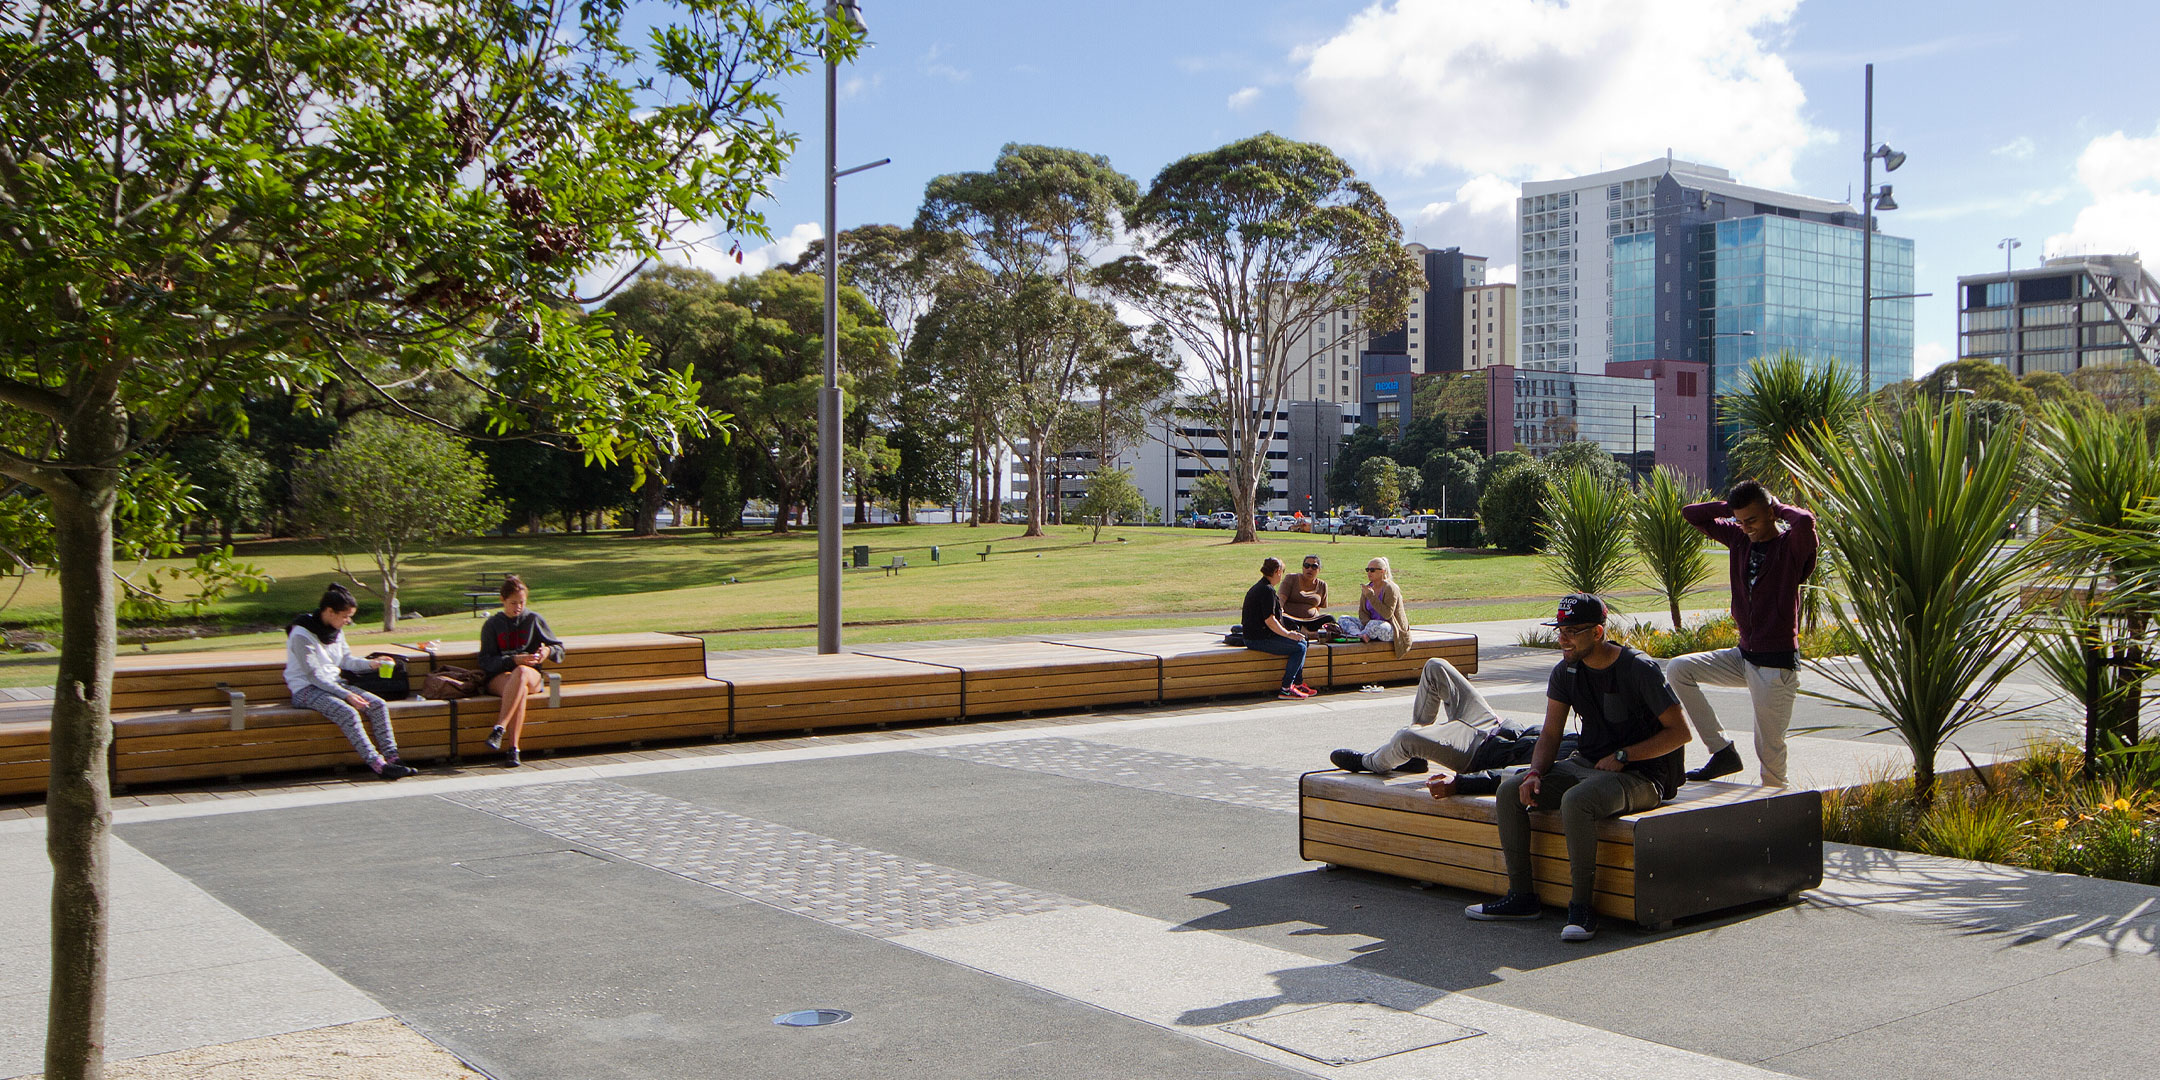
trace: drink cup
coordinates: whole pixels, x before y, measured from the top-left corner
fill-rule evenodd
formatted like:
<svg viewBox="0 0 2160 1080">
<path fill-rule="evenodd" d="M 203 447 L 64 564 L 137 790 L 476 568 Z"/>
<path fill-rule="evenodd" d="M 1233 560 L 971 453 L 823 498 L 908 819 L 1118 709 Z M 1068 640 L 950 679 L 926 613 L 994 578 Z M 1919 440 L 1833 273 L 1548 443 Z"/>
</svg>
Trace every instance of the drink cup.
<svg viewBox="0 0 2160 1080">
<path fill-rule="evenodd" d="M 394 660 L 384 659 L 377 664 L 377 670 L 379 677 L 386 679 L 393 677 L 395 670 Z"/>
</svg>

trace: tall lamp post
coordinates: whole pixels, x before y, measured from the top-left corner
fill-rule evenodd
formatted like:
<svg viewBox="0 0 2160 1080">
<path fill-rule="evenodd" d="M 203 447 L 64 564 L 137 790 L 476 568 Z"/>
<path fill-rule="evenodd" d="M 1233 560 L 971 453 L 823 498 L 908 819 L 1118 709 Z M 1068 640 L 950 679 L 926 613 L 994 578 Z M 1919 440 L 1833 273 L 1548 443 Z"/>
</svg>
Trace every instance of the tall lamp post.
<svg viewBox="0 0 2160 1080">
<path fill-rule="evenodd" d="M 1662 419 L 1662 414 L 1655 412 L 1644 414 L 1639 413 L 1639 406 L 1631 404 L 1631 440 L 1630 473 L 1633 479 L 1640 480 L 1642 471 L 1640 467 L 1639 448 L 1639 420 L 1646 419 L 1655 421 Z"/>
<path fill-rule="evenodd" d="M 1862 292 L 1862 335 L 1861 348 L 1863 393 L 1874 393 L 1871 378 L 1872 330 L 1872 239 L 1875 230 L 1874 215 L 1877 210 L 1894 210 L 1898 208 L 1892 196 L 1892 185 L 1886 184 L 1877 192 L 1872 180 L 1874 163 L 1879 158 L 1884 162 L 1884 172 L 1893 172 L 1905 162 L 1907 155 L 1875 143 L 1873 136 L 1873 65 L 1865 66 L 1864 119 L 1864 163 L 1863 203 L 1864 213 Z"/>
<path fill-rule="evenodd" d="M 890 158 L 844 170 L 838 170 L 836 122 L 837 66 L 828 49 L 825 66 L 825 132 L 823 386 L 818 400 L 819 468 L 817 522 L 818 538 L 818 653 L 831 655 L 841 650 L 841 419 L 844 415 L 838 368 L 837 182 L 841 177 L 889 163 Z M 858 0 L 839 0 L 826 6 L 827 17 L 842 19 L 857 33 L 865 32 Z"/>
<path fill-rule="evenodd" d="M 2014 271 L 2014 251 L 2022 245 L 2018 238 L 2004 238 L 1998 242 L 1998 247 L 2005 251 L 2005 263 L 2006 273 L 2005 284 L 2004 327 L 2006 334 L 2006 346 L 2007 370 L 2014 375 L 2021 375 L 2020 338 L 2020 328 L 2012 324 L 2016 313 L 2014 284 L 2011 280 L 2011 275 Z"/>
</svg>

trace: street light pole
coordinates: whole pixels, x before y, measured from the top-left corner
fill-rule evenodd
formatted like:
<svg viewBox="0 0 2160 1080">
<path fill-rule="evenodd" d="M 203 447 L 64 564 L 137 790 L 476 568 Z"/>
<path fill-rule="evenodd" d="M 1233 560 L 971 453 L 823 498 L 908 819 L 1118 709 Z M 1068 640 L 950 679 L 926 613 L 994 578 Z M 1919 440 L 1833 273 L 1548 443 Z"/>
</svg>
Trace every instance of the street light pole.
<svg viewBox="0 0 2160 1080">
<path fill-rule="evenodd" d="M 842 171 L 837 168 L 836 100 L 837 96 L 837 66 L 828 47 L 825 65 L 825 149 L 823 319 L 823 383 L 818 402 L 818 653 L 831 655 L 841 650 L 841 423 L 844 412 L 838 370 L 837 181 L 843 176 L 888 163 L 887 159 Z M 825 8 L 828 18 L 843 18 L 858 34 L 866 29 L 861 19 L 858 0 L 839 0 Z"/>
<path fill-rule="evenodd" d="M 1871 379 L 1872 337 L 1872 239 L 1875 229 L 1874 216 L 1876 209 L 1897 210 L 1890 185 L 1886 184 L 1877 192 L 1872 181 L 1873 163 L 1879 158 L 1885 162 L 1885 172 L 1893 172 L 1904 163 L 1906 155 L 1875 143 L 1873 136 L 1873 67 L 1872 63 L 1865 65 L 1864 116 L 1864 181 L 1862 190 L 1864 214 L 1862 288 L 1862 335 L 1861 348 L 1863 393 L 1874 393 Z"/>
</svg>

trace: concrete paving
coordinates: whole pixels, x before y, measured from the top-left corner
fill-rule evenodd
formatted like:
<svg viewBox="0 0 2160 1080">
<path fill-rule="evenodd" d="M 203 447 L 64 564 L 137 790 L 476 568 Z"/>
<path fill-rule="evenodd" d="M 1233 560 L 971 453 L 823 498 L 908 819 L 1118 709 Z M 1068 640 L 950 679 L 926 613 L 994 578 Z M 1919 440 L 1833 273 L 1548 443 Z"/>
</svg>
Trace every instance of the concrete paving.
<svg viewBox="0 0 2160 1080">
<path fill-rule="evenodd" d="M 1557 919 L 1491 926 L 1462 919 L 1470 895 L 1361 872 L 1325 870 L 1297 858 L 1294 780 L 1337 746 L 1372 747 L 1405 719 L 1408 690 L 1289 703 L 1199 704 L 1026 727 L 943 726 L 658 757 L 564 758 L 560 769 L 446 775 L 127 807 L 117 812 L 115 887 L 128 917 L 115 941 L 114 1052 L 136 1054 L 393 1015 L 493 1077 L 1265 1077 L 1588 1076 L 1733 1077 L 2142 1076 L 2160 969 L 2160 889 L 1832 845 L 1824 887 L 1793 906 L 1764 905 L 1685 922 L 1666 934 L 1610 925 L 1588 946 L 1559 943 Z M 42 822 L 0 821 L 0 910 L 30 914 L 0 926 L 0 1078 L 34 1070 L 42 1020 Z M 1902 748 L 1810 700 L 1795 721 L 1794 774 L 1819 783 L 1852 782 L 1901 759 Z M 1480 682 L 1502 711 L 1537 716 L 1553 653 L 1513 648 L 1504 627 L 1478 628 L 1488 646 Z M 1981 760 L 2063 720 L 2040 707 L 2034 719 L 1976 729 L 1960 742 Z M 772 1017 L 817 1006 L 856 1014 L 833 1028 L 783 1029 Z M 1718 698 L 1733 729 L 1745 730 L 1745 696 Z"/>
</svg>

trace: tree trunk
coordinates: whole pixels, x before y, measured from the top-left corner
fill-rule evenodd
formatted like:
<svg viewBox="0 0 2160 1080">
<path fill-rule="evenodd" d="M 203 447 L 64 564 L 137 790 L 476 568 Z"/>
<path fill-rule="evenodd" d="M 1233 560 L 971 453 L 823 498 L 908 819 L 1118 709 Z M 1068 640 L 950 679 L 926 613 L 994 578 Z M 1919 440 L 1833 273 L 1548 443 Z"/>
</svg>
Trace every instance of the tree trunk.
<svg viewBox="0 0 2160 1080">
<path fill-rule="evenodd" d="M 1232 543 L 1256 542 L 1255 513 L 1257 476 L 1250 472 L 1242 479 L 1233 473 L 1230 485 L 1235 517 L 1235 531 Z"/>
<path fill-rule="evenodd" d="M 1045 505 L 1045 485 L 1047 481 L 1047 455 L 1043 452 L 1041 439 L 1030 439 L 1028 452 L 1021 457 L 1029 484 L 1026 506 L 1027 525 L 1023 537 L 1038 537 L 1044 535 L 1043 527 L 1046 520 Z"/>
<path fill-rule="evenodd" d="M 644 485 L 640 491 L 630 535 L 642 537 L 657 535 L 659 514 L 665 503 L 666 486 L 662 479 L 662 472 L 657 468 L 646 476 Z"/>
<path fill-rule="evenodd" d="M 69 483 L 49 488 L 59 560 L 62 630 L 51 730 L 51 759 L 46 809 L 47 851 L 55 873 L 51 903 L 52 957 L 44 1069 L 52 1080 L 89 1080 L 103 1076 L 110 913 L 109 867 L 110 795 L 108 761 L 112 732 L 108 710 L 116 632 L 112 556 L 112 519 L 118 473 L 100 467 L 72 472 Z M 118 461 L 124 443 L 125 417 L 116 410 L 79 419 L 69 425 L 70 457 L 95 463 Z"/>
</svg>

